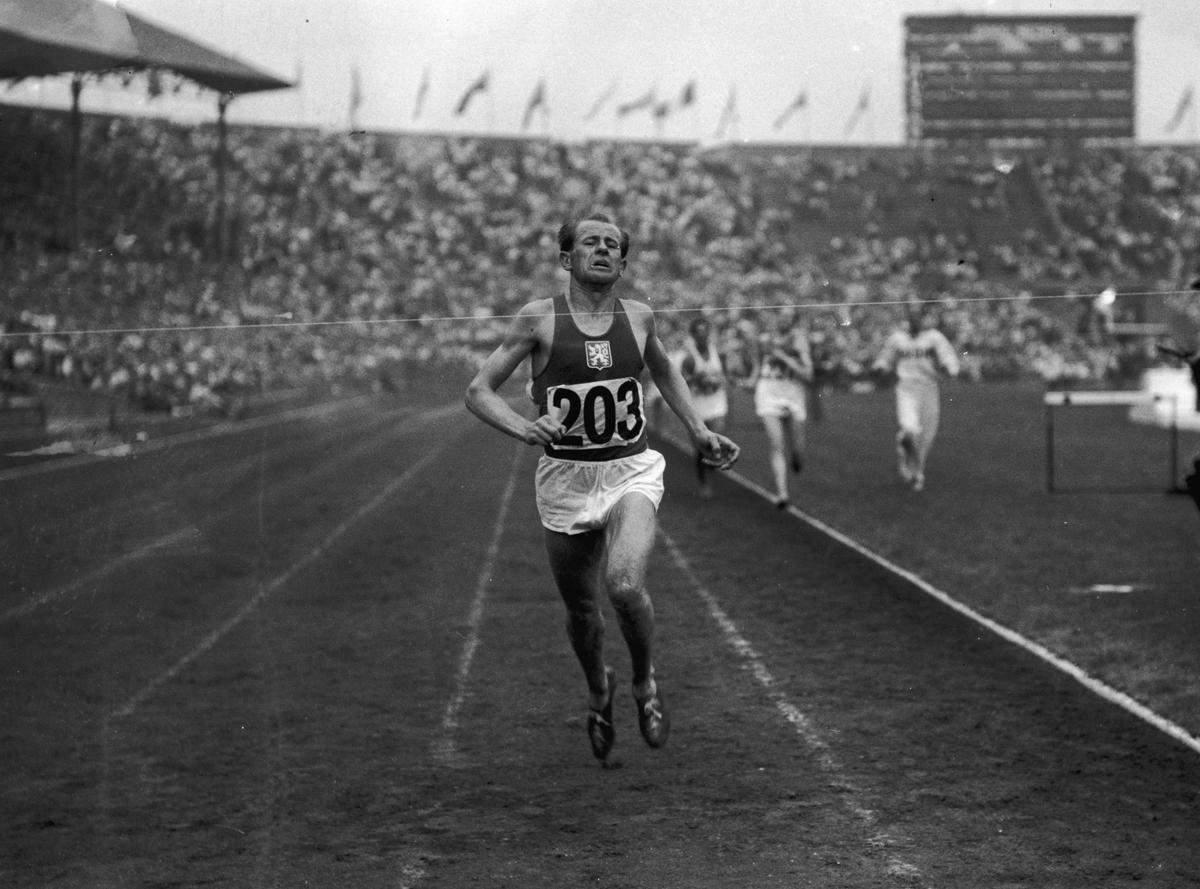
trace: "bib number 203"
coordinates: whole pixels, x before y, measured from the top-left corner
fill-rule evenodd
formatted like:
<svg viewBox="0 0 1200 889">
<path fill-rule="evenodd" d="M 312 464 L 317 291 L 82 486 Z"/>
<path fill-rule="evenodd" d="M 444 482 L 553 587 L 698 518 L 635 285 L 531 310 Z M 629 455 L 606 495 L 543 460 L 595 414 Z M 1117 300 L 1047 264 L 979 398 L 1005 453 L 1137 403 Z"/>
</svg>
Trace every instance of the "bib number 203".
<svg viewBox="0 0 1200 889">
<path fill-rule="evenodd" d="M 641 387 L 639 381 L 633 378 L 553 387 L 548 391 L 548 406 L 565 412 L 562 421 L 567 431 L 554 447 L 588 449 L 623 445 L 637 440 L 645 425 Z"/>
</svg>

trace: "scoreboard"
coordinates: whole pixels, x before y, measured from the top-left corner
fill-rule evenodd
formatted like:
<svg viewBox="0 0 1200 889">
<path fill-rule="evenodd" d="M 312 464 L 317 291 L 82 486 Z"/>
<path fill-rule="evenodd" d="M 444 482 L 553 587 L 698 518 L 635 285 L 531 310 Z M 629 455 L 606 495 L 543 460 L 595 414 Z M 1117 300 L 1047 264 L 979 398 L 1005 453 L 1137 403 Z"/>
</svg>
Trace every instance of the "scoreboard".
<svg viewBox="0 0 1200 889">
<path fill-rule="evenodd" d="M 1013 143 L 1041 143 L 1057 140 L 1132 140 L 1134 136 L 1135 53 L 1134 16 L 910 16 L 905 19 L 906 127 L 909 142 L 1003 141 Z"/>
</svg>

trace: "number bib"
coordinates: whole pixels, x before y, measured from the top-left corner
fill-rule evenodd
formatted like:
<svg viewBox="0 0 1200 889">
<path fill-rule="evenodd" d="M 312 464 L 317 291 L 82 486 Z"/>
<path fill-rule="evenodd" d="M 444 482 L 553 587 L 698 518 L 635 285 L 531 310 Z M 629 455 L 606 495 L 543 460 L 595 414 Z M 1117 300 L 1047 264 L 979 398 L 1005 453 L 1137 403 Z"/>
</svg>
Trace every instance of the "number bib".
<svg viewBox="0 0 1200 889">
<path fill-rule="evenodd" d="M 562 422 L 567 432 L 552 446 L 556 450 L 589 450 L 618 447 L 632 444 L 639 440 L 645 428 L 642 387 L 636 378 L 627 378 L 554 386 L 547 389 L 547 410 L 563 410 Z"/>
</svg>

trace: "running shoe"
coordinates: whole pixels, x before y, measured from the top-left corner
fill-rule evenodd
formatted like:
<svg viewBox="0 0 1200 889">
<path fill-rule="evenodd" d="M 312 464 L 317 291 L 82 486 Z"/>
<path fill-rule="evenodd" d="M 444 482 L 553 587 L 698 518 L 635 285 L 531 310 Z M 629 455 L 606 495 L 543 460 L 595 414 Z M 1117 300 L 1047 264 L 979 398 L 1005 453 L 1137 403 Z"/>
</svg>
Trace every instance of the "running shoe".
<svg viewBox="0 0 1200 889">
<path fill-rule="evenodd" d="M 637 701 L 639 728 L 644 739 L 651 748 L 659 748 L 665 745 L 668 737 L 670 726 L 670 719 L 665 707 L 662 694 L 656 683 L 655 693 L 648 698 Z"/>
<path fill-rule="evenodd" d="M 590 709 L 587 719 L 587 730 L 593 753 L 596 758 L 602 761 L 606 760 L 615 742 L 615 730 L 612 719 L 612 708 L 615 685 L 615 670 L 606 668 L 607 698 L 604 706 L 599 710 Z"/>
</svg>

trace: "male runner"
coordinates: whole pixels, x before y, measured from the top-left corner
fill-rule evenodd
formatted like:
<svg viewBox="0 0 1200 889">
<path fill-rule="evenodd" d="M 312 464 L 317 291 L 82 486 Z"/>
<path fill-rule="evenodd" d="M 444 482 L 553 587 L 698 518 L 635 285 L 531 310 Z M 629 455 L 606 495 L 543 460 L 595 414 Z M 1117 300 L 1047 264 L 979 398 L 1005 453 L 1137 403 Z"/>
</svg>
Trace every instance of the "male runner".
<svg viewBox="0 0 1200 889">
<path fill-rule="evenodd" d="M 708 429 L 692 403 L 687 386 L 659 341 L 652 312 L 646 304 L 617 297 L 615 287 L 626 268 L 630 236 L 602 213 L 565 223 L 559 230 L 559 265 L 570 274 L 567 294 L 531 302 L 520 309 L 500 346 L 490 355 L 467 389 L 466 405 L 480 419 L 512 437 L 544 449 L 536 471 L 536 501 L 543 526 L 551 570 L 566 608 L 568 636 L 589 688 L 588 733 L 594 756 L 604 763 L 615 741 L 612 713 L 615 675 L 604 659 L 602 597 L 608 596 L 631 657 L 633 691 L 640 731 L 649 747 L 661 747 L 667 740 L 670 723 L 653 664 L 654 611 L 644 580 L 655 535 L 657 507 L 662 497 L 664 457 L 647 446 L 641 371 L 647 368 L 666 402 L 710 464 L 726 470 L 736 461 L 740 449 L 731 440 Z M 531 420 L 514 410 L 499 394 L 500 388 L 524 360 L 529 359 L 536 416 Z"/>
<path fill-rule="evenodd" d="M 699 315 L 689 323 L 683 359 L 679 366 L 682 375 L 689 387 L 694 405 L 707 426 L 717 433 L 725 434 L 728 408 L 727 381 L 723 358 L 717 345 L 713 340 L 710 321 L 705 317 Z M 696 451 L 695 463 L 700 497 L 707 499 L 714 495 L 708 478 L 709 468 L 702 452 Z"/>
<path fill-rule="evenodd" d="M 790 503 L 788 472 L 798 473 L 802 471 L 806 444 L 808 394 L 807 389 L 813 378 L 813 366 L 807 332 L 799 326 L 794 312 L 784 310 L 767 322 L 758 338 L 753 372 L 755 413 L 760 418 L 767 436 L 769 452 L 768 459 L 776 492 L 773 502 L 778 509 L 786 509 Z"/>
<path fill-rule="evenodd" d="M 934 325 L 934 319 L 924 306 L 914 303 L 908 307 L 907 328 L 894 331 L 886 340 L 882 351 L 872 366 L 874 371 L 889 374 L 894 373 L 896 378 L 895 401 L 899 429 L 896 437 L 899 473 L 915 492 L 924 487 L 926 462 L 939 426 L 940 412 L 939 373 L 957 377 L 959 370 L 958 357 L 948 340 Z"/>
</svg>

